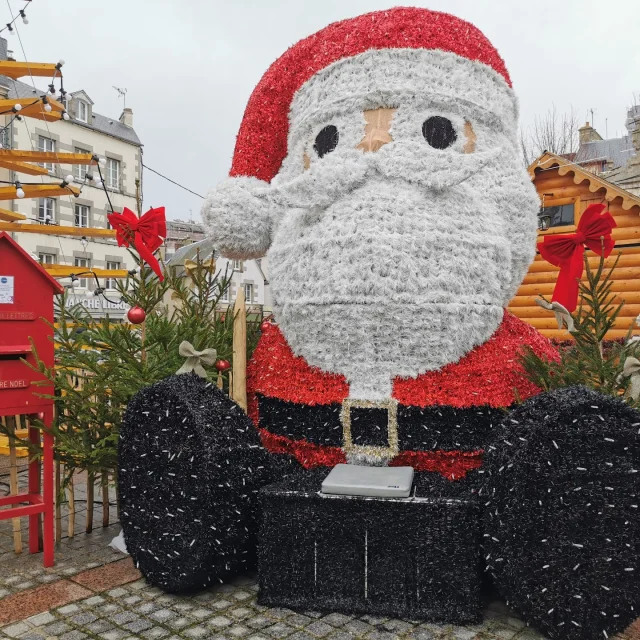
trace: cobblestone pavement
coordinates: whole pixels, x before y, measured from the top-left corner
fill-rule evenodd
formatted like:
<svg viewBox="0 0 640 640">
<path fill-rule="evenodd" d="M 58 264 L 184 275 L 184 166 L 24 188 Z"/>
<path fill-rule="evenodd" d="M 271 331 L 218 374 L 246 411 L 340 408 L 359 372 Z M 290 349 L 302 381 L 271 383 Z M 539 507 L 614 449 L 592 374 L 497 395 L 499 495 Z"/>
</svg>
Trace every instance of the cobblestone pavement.
<svg viewBox="0 0 640 640">
<path fill-rule="evenodd" d="M 276 640 L 282 638 L 293 640 L 348 640 L 354 638 L 381 640 L 397 638 L 483 640 L 511 639 L 532 640 L 542 637 L 513 616 L 501 603 L 493 603 L 486 612 L 484 623 L 475 626 L 453 627 L 365 616 L 355 617 L 339 614 L 322 614 L 315 612 L 296 613 L 286 609 L 265 608 L 256 603 L 257 584 L 254 579 L 244 578 L 193 596 L 167 595 L 139 580 L 36 615 L 0 628 L 3 637 L 27 640 L 83 640 L 88 638 L 104 640 L 122 640 L 135 638 L 176 640 L 181 639 L 227 639 Z"/>
</svg>

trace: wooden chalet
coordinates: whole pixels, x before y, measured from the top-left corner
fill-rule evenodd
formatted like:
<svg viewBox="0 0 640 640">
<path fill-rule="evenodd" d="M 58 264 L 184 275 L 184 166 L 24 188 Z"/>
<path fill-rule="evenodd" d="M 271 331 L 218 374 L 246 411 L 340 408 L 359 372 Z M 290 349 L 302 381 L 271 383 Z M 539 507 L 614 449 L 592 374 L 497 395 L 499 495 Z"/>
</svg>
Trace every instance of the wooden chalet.
<svg viewBox="0 0 640 640">
<path fill-rule="evenodd" d="M 617 302 L 623 302 L 624 306 L 616 321 L 615 327 L 606 337 L 613 339 L 624 337 L 640 313 L 640 198 L 560 156 L 550 153 L 545 153 L 529 167 L 529 172 L 540 197 L 539 228 L 538 235 L 573 233 L 582 214 L 589 204 L 605 203 L 617 224 L 612 235 L 615 241 L 615 249 L 605 263 L 607 267 L 612 267 L 619 254 L 620 258 L 614 272 L 612 291 L 616 294 Z M 558 330 L 554 315 L 536 305 L 535 300 L 541 294 L 550 299 L 553 292 L 559 269 L 545 261 L 538 253 L 515 297 L 509 304 L 510 311 L 539 330 L 546 337 L 565 340 L 571 337 L 566 330 Z M 586 251 L 590 265 L 597 266 L 600 258 L 590 251 Z M 634 333 L 640 334 L 640 327 L 635 326 Z"/>
</svg>

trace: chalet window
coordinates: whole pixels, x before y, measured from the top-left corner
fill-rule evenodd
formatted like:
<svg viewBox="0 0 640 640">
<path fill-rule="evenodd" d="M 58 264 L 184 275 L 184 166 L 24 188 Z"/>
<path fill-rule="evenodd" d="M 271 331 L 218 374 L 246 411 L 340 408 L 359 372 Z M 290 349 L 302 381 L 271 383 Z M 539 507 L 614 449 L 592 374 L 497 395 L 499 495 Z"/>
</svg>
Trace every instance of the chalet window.
<svg viewBox="0 0 640 640">
<path fill-rule="evenodd" d="M 76 204 L 75 207 L 75 226 L 84 228 L 89 227 L 89 208 L 88 206 Z"/>
<path fill-rule="evenodd" d="M 117 160 L 111 158 L 107 158 L 106 171 L 106 186 L 112 189 L 117 190 L 119 189 L 120 177 L 120 162 Z"/>
<path fill-rule="evenodd" d="M 230 284 L 223 292 L 221 297 L 221 301 L 228 302 L 229 302 L 230 290 Z"/>
<path fill-rule="evenodd" d="M 45 253 L 39 253 L 38 258 L 40 263 L 43 264 L 55 264 L 56 262 L 56 256 L 55 254 Z"/>
<path fill-rule="evenodd" d="M 105 281 L 105 288 L 113 290 L 117 289 L 116 280 L 115 278 L 107 278 Z M 106 261 L 106 270 L 120 270 L 120 262 L 112 261 Z"/>
<path fill-rule="evenodd" d="M 574 224 L 574 212 L 575 210 L 574 203 L 565 204 L 545 207 L 540 210 L 539 215 L 542 229 L 563 226 L 569 226 Z"/>
<path fill-rule="evenodd" d="M 78 99 L 77 103 L 76 114 L 76 119 L 82 122 L 87 123 L 87 116 L 88 112 L 87 103 Z"/>
<path fill-rule="evenodd" d="M 90 260 L 87 258 L 77 258 L 77 256 L 74 260 L 74 264 L 76 267 L 80 267 L 79 271 L 87 271 L 90 267 Z M 88 278 L 80 278 L 79 281 L 78 288 L 85 289 L 87 288 L 88 282 Z"/>
<path fill-rule="evenodd" d="M 243 262 L 240 260 L 233 260 L 232 263 L 232 269 L 235 271 L 243 271 Z"/>
<path fill-rule="evenodd" d="M 55 198 L 42 198 L 39 200 L 38 213 L 38 220 L 43 223 L 48 224 L 53 224 L 55 221 Z"/>
<path fill-rule="evenodd" d="M 39 136 L 38 141 L 38 147 L 39 151 L 50 152 L 55 152 L 55 141 L 52 139 L 43 136 Z M 41 163 L 41 165 L 49 171 L 53 171 L 53 163 Z"/>
<path fill-rule="evenodd" d="M 244 287 L 245 301 L 249 303 L 253 303 L 253 294 L 254 288 L 253 284 L 244 283 Z"/>
<path fill-rule="evenodd" d="M 2 148 L 9 149 L 11 148 L 11 142 L 10 127 L 6 126 L 0 130 L 0 143 L 2 146 Z"/>
</svg>

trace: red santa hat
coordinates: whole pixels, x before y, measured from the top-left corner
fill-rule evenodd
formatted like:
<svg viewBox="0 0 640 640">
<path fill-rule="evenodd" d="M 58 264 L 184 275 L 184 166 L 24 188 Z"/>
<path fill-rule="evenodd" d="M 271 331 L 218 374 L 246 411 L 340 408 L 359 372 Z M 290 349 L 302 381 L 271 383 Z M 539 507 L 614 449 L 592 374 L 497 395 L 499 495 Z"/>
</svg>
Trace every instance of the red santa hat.
<svg viewBox="0 0 640 640">
<path fill-rule="evenodd" d="M 268 182 L 277 174 L 287 153 L 290 108 L 297 92 L 314 76 L 334 63 L 373 50 L 408 49 L 438 50 L 451 53 L 493 69 L 504 81 L 506 89 L 511 87 L 511 81 L 503 60 L 495 48 L 479 29 L 470 23 L 449 14 L 413 7 L 398 7 L 383 11 L 377 11 L 334 23 L 295 44 L 271 65 L 254 90 L 246 108 L 237 139 L 230 176 L 250 176 Z"/>
</svg>

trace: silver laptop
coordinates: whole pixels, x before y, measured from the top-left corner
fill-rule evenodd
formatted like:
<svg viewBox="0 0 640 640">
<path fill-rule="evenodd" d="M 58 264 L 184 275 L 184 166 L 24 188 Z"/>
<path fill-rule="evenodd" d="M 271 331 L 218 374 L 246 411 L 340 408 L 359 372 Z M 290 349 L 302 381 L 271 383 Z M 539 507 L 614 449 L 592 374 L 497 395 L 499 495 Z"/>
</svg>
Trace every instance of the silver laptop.
<svg viewBox="0 0 640 640">
<path fill-rule="evenodd" d="M 412 487 L 414 471 L 412 467 L 375 467 L 346 464 L 337 464 L 331 471 L 322 483 L 322 493 L 329 494 L 382 497 L 396 497 L 403 498 L 409 496 Z"/>
</svg>

